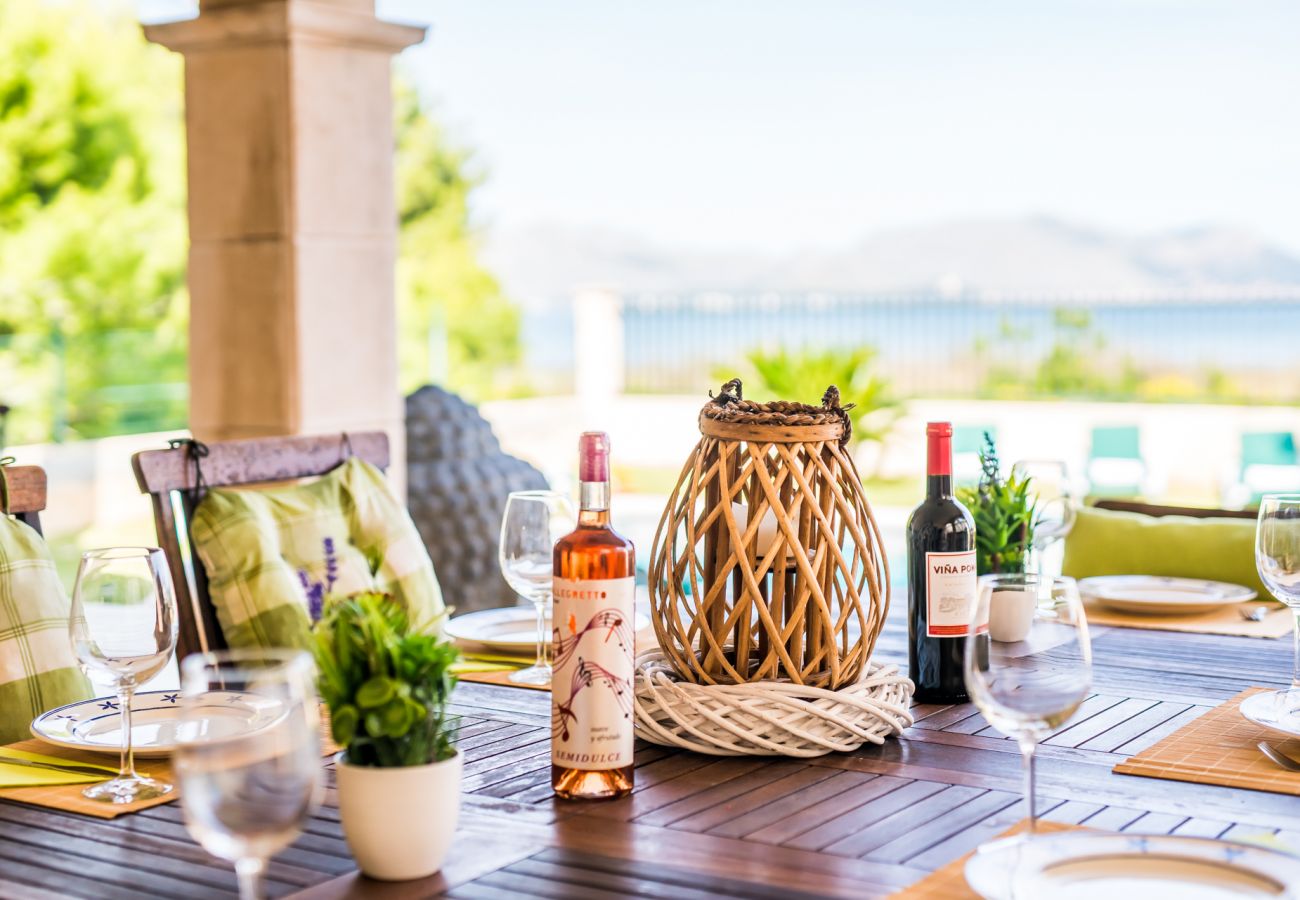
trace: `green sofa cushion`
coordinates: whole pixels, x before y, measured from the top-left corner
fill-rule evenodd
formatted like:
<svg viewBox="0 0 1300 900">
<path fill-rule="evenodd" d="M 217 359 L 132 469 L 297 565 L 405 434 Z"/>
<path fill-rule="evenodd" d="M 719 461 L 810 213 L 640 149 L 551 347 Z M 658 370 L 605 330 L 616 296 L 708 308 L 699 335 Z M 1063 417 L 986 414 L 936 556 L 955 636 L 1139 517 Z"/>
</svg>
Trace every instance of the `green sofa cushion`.
<svg viewBox="0 0 1300 900">
<path fill-rule="evenodd" d="M 1245 585 L 1257 591 L 1263 600 L 1272 597 L 1259 579 L 1254 557 L 1255 521 L 1246 519 L 1222 518 L 1195 518 L 1179 516 L 1154 517 L 1136 513 L 1088 508 L 1080 509 L 1075 523 L 1065 542 L 1063 574 L 1077 578 L 1108 575 L 1149 575 L 1197 578 Z"/>
</svg>

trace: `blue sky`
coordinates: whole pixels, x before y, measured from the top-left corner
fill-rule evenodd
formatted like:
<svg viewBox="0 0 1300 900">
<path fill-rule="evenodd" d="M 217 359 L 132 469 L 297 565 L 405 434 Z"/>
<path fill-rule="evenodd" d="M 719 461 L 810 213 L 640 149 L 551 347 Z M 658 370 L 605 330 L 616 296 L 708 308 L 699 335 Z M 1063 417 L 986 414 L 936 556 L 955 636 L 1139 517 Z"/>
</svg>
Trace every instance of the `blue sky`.
<svg viewBox="0 0 1300 900">
<path fill-rule="evenodd" d="M 577 0 L 378 0 L 382 16 L 432 25 L 429 39 L 402 58 L 456 139 L 474 148 L 489 180 L 476 199 L 475 214 L 488 226 L 552 222 L 612 227 L 678 246 L 780 249 L 847 245 L 871 231 L 963 218 L 1044 214 L 1127 233 L 1216 223 L 1248 228 L 1300 253 L 1300 52 L 1300 4 L 1278 0 L 1114 0 L 877 2 L 872 0 L 646 0 L 642 3 Z M 139 0 L 142 14 L 156 19 L 192 10 L 189 0 Z"/>
</svg>

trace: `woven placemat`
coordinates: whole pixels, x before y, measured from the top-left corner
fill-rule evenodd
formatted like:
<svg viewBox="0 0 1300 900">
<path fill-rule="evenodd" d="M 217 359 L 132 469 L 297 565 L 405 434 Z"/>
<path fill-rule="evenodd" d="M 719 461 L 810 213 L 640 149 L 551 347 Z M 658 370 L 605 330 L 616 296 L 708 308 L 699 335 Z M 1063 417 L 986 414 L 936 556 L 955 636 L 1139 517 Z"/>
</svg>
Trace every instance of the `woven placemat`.
<svg viewBox="0 0 1300 900">
<path fill-rule="evenodd" d="M 968 900 L 979 900 L 978 895 L 968 887 L 964 874 L 965 865 L 974 852 L 973 850 L 908 887 L 889 896 L 888 900 Z M 1073 830 L 1088 830 L 1076 825 L 1039 820 L 1037 824 L 1038 834 Z M 1021 833 L 1025 828 L 1026 820 L 1022 820 L 990 840 L 995 840 Z"/>
<path fill-rule="evenodd" d="M 1246 720 L 1237 709 L 1246 697 L 1271 689 L 1255 687 L 1244 691 L 1190 722 L 1142 752 L 1114 766 L 1115 773 L 1242 788 L 1300 796 L 1300 773 L 1284 770 L 1263 755 L 1258 748 L 1258 742 L 1267 740 L 1295 758 L 1300 759 L 1300 741 L 1279 740 L 1280 735 Z"/>
<path fill-rule="evenodd" d="M 508 680 L 513 671 L 494 671 L 492 672 L 470 672 L 457 675 L 458 681 L 537 690 L 550 692 L 550 683 L 538 685 L 516 683 Z"/>
<path fill-rule="evenodd" d="M 0 788 L 0 798 L 101 818 L 109 819 L 172 801 L 179 795 L 177 789 L 161 797 L 127 804 L 116 804 L 89 800 L 81 794 L 87 783 Z M 54 757 L 81 764 L 116 766 L 116 757 L 107 754 L 73 750 L 49 745 L 38 740 L 33 739 L 5 745 L 5 749 L 12 749 Z M 149 759 L 136 758 L 136 768 L 139 773 L 175 784 L 169 758 Z"/>
<path fill-rule="evenodd" d="M 0 798 L 102 818 L 109 819 L 173 801 L 179 798 L 180 793 L 171 768 L 170 758 L 135 758 L 136 772 L 174 784 L 173 790 L 162 797 L 126 804 L 116 804 L 89 800 L 80 793 L 90 782 L 69 784 L 0 788 Z M 64 759 L 70 762 L 113 767 L 117 766 L 117 755 L 74 750 L 50 745 L 35 739 L 4 745 L 4 749 L 12 749 Z M 323 757 L 331 757 L 342 749 L 331 739 L 328 713 L 321 707 L 321 751 Z"/>
<path fill-rule="evenodd" d="M 1095 601 L 1085 599 L 1087 617 L 1090 624 L 1156 630 L 1266 638 L 1276 638 L 1289 635 L 1293 628 L 1291 611 L 1282 605 L 1272 610 L 1260 621 L 1248 621 L 1241 616 L 1241 608 L 1251 609 L 1259 606 L 1258 601 L 1231 605 L 1206 613 L 1179 615 L 1143 615 L 1127 613 L 1111 609 Z"/>
</svg>

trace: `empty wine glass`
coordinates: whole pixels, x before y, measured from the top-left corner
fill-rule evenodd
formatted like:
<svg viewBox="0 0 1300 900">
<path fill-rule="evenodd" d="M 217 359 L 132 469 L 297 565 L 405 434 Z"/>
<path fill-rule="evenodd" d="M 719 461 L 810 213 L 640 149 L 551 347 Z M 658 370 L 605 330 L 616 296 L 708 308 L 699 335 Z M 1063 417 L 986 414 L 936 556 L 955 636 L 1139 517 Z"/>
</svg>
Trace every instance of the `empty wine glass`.
<svg viewBox="0 0 1300 900">
<path fill-rule="evenodd" d="M 322 765 L 313 662 L 304 651 L 261 649 L 190 655 L 182 664 L 180 718 L 173 760 L 186 826 L 196 841 L 214 856 L 235 862 L 241 900 L 260 898 L 262 874 L 270 857 L 295 841 L 321 796 Z"/>
<path fill-rule="evenodd" d="M 90 550 L 82 555 L 74 587 L 68 631 L 75 656 L 84 667 L 107 675 L 116 688 L 117 699 L 104 705 L 119 712 L 122 749 L 119 776 L 85 788 L 82 793 L 91 800 L 121 804 L 158 797 L 173 790 L 170 783 L 136 773 L 134 764 L 131 704 L 135 690 L 163 669 L 173 654 L 177 637 L 176 604 L 173 585 L 163 552 L 156 548 L 128 547 Z"/>
<path fill-rule="evenodd" d="M 1076 516 L 1077 506 L 1067 464 L 1061 460 L 1029 459 L 1015 462 L 1012 474 L 1031 479 L 1030 491 L 1035 495 L 1035 510 L 1033 538 L 1030 548 L 1029 570 L 1038 574 L 1046 574 L 1048 550 L 1066 537 L 1072 529 Z"/>
<path fill-rule="evenodd" d="M 525 684 L 549 684 L 551 677 L 549 657 L 551 634 L 547 621 L 552 603 L 553 551 L 555 543 L 575 528 L 576 519 L 572 504 L 567 496 L 554 491 L 522 491 L 509 494 L 500 534 L 499 561 L 503 574 L 511 588 L 534 604 L 537 618 L 536 660 L 533 666 L 511 674 L 510 681 Z"/>
<path fill-rule="evenodd" d="M 1258 517 L 1256 540 L 1256 563 L 1260 579 L 1275 598 L 1290 607 L 1295 617 L 1292 682 L 1289 690 L 1278 692 L 1278 699 L 1285 703 L 1285 712 L 1289 717 L 1300 718 L 1300 494 L 1264 495 L 1261 500 Z"/>
<path fill-rule="evenodd" d="M 986 575 L 979 580 L 978 600 L 966 642 L 964 673 L 968 694 L 993 728 L 1017 740 L 1024 758 L 1027 832 L 1032 835 L 1036 825 L 1035 802 L 1034 753 L 1039 742 L 1070 719 L 1091 689 L 1091 651 L 1086 619 L 1074 579 L 1026 574 L 1022 575 Z"/>
</svg>

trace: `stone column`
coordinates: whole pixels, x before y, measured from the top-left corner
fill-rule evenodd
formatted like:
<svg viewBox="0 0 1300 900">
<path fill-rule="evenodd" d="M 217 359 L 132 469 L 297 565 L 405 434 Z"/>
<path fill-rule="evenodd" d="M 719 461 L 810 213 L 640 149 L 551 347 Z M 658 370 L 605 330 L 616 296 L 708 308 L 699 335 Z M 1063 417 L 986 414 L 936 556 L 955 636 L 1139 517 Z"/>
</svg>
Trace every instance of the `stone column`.
<svg viewBox="0 0 1300 900">
<path fill-rule="evenodd" d="M 144 27 L 147 38 L 185 55 L 189 201 L 190 425 L 201 440 L 381 429 L 391 434 L 397 487 L 402 485 L 404 457 L 403 408 L 397 385 L 395 304 L 396 218 L 394 195 L 391 56 L 424 37 L 424 28 L 382 22 L 375 17 L 373 0 L 202 0 L 198 18 Z"/>
</svg>

